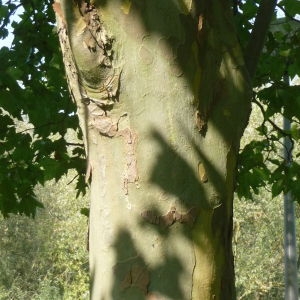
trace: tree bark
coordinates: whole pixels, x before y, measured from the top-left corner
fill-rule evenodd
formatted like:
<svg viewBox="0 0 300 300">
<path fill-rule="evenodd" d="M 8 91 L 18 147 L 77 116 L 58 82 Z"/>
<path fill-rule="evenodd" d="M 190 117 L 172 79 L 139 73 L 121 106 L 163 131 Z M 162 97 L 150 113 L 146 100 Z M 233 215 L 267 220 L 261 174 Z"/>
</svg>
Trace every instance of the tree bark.
<svg viewBox="0 0 300 300">
<path fill-rule="evenodd" d="M 94 5 L 86 1 L 61 1 L 54 4 L 58 22 L 59 34 L 71 93 L 78 107 L 78 114 L 84 135 L 87 158 L 87 179 L 90 183 L 90 238 L 89 242 L 91 281 L 91 300 L 114 299 L 234 299 L 234 270 L 231 244 L 232 228 L 232 206 L 236 163 L 240 138 L 246 125 L 250 111 L 249 87 L 242 54 L 235 34 L 229 2 L 213 0 L 197 5 L 192 0 L 178 1 L 95 1 Z"/>
</svg>

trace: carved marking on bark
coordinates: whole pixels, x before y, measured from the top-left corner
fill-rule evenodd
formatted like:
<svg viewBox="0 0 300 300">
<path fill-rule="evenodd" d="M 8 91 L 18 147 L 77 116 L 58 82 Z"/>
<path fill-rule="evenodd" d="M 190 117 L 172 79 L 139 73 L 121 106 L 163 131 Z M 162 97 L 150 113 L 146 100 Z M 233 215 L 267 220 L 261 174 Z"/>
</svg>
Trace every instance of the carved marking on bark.
<svg viewBox="0 0 300 300">
<path fill-rule="evenodd" d="M 114 105 L 115 102 L 117 102 L 117 98 L 119 87 L 121 72 L 120 70 L 117 74 L 109 72 L 109 73 L 105 79 L 103 79 L 103 83 L 97 88 L 96 93 L 97 98 L 94 98 L 89 95 L 88 97 L 88 90 L 85 90 L 84 97 L 82 100 L 88 105 L 91 101 L 92 102 L 106 110 Z"/>
<path fill-rule="evenodd" d="M 157 215 L 155 211 L 149 210 L 147 210 L 141 213 L 142 218 L 146 221 L 151 224 L 162 226 L 164 228 L 168 227 L 172 225 L 176 222 L 182 223 L 185 224 L 192 226 L 194 223 L 196 219 L 198 212 L 196 207 L 191 207 L 193 208 L 189 209 L 187 213 L 179 213 L 176 209 L 176 207 L 172 207 L 165 215 L 159 216 Z"/>
</svg>

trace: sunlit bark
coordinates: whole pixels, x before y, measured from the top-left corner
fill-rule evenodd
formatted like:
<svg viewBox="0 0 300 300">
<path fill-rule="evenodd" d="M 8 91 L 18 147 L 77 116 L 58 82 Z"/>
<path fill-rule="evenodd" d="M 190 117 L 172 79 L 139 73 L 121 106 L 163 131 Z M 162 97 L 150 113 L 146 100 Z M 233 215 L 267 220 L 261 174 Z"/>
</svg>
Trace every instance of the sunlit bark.
<svg viewBox="0 0 300 300">
<path fill-rule="evenodd" d="M 91 187 L 90 224 L 90 247 L 91 299 L 234 299 L 234 271 L 231 244 L 233 191 L 239 140 L 246 125 L 250 111 L 249 88 L 243 60 L 232 23 L 232 15 L 227 1 L 208 1 L 199 7 L 191 1 L 95 1 L 95 6 L 85 1 L 62 1 L 54 6 L 58 19 L 60 37 L 70 89 L 77 106 L 82 129 L 84 133 L 87 156 L 87 178 Z"/>
</svg>

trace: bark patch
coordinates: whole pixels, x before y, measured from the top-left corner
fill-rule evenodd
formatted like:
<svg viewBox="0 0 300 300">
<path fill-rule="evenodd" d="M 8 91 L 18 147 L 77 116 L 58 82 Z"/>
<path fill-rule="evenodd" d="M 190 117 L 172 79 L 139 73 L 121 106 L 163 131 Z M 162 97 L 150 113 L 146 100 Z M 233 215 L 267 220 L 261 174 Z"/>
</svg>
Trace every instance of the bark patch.
<svg viewBox="0 0 300 300">
<path fill-rule="evenodd" d="M 185 213 L 179 213 L 176 208 L 177 207 L 173 207 L 164 215 L 157 215 L 157 212 L 153 210 L 147 210 L 141 213 L 142 218 L 147 222 L 151 224 L 158 225 L 164 228 L 168 227 L 172 225 L 176 222 L 189 225 L 192 226 L 194 223 L 196 219 L 198 213 L 196 207 L 193 207 L 190 209 Z"/>
<path fill-rule="evenodd" d="M 89 102 L 88 106 L 89 116 L 89 121 L 88 125 L 96 129 L 100 135 L 110 138 L 119 137 L 123 138 L 125 145 L 125 156 L 126 164 L 123 177 L 123 188 L 126 195 L 128 194 L 128 185 L 131 183 L 136 183 L 138 180 L 138 174 L 136 153 L 137 139 L 137 134 L 133 130 L 128 127 L 122 128 L 120 130 L 119 125 L 121 119 L 128 117 L 127 113 L 124 113 L 117 118 L 111 115 L 110 111 L 105 111 L 95 103 L 89 99 L 87 99 Z"/>
</svg>

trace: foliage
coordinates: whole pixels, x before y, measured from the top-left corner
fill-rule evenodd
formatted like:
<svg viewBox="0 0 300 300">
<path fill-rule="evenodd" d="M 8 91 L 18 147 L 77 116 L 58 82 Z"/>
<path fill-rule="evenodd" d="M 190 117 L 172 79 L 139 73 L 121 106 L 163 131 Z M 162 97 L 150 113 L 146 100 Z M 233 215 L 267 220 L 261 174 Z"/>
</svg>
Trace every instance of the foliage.
<svg viewBox="0 0 300 300">
<path fill-rule="evenodd" d="M 35 191 L 38 199 L 44 203 L 46 209 L 38 210 L 35 219 L 11 215 L 7 220 L 1 220 L 0 231 L 1 248 L 0 255 L 3 258 L 0 263 L 0 299 L 32 299 L 36 300 L 57 299 L 88 299 L 88 262 L 86 246 L 87 238 L 87 218 L 79 213 L 81 207 L 85 205 L 86 199 L 81 197 L 79 201 L 75 199 L 74 184 L 67 185 L 68 180 L 74 176 L 74 171 L 73 173 L 57 182 L 53 180 L 47 183 L 45 187 L 38 186 Z"/>
<path fill-rule="evenodd" d="M 272 201 L 271 194 L 268 190 L 269 186 L 265 185 L 257 187 L 252 191 L 254 195 L 250 194 L 252 201 L 244 201 L 237 196 L 234 201 L 234 223 L 233 246 L 235 262 L 236 282 L 236 291 L 238 300 L 268 299 L 281 299 L 284 293 L 283 258 L 283 212 L 282 197 L 275 197 Z M 254 106 L 248 126 L 241 142 L 242 147 L 246 148 L 250 145 L 265 141 L 264 137 L 261 137 L 259 132 L 256 128 L 261 124 L 263 117 L 258 106 Z M 268 169 L 258 160 L 256 169 L 264 168 L 268 173 Z M 253 156 L 265 157 L 259 152 Z M 250 167 L 251 163 L 252 156 L 250 156 Z M 257 179 L 253 176 L 253 181 Z"/>
<path fill-rule="evenodd" d="M 272 196 L 276 196 L 283 192 L 290 191 L 296 201 L 300 201 L 299 185 L 298 185 L 300 165 L 295 159 L 288 169 L 282 153 L 282 137 L 288 137 L 292 143 L 295 157 L 299 157 L 299 146 L 300 118 L 300 87 L 294 79 L 293 86 L 289 81 L 300 75 L 300 22 L 295 17 L 300 11 L 300 6 L 292 1 L 279 1 L 277 9 L 285 13 L 285 18 L 273 19 L 268 32 L 258 68 L 253 84 L 253 104 L 260 109 L 263 117 L 261 123 L 257 125 L 256 132 L 257 136 L 241 149 L 238 167 L 237 193 L 239 197 L 251 199 L 258 194 L 260 187 L 271 186 Z M 242 15 L 236 17 L 242 43 L 246 48 L 247 36 L 252 29 L 256 6 L 254 1 L 247 1 L 241 5 Z M 289 119 L 293 124 L 291 130 L 283 130 L 281 124 L 274 123 L 274 117 L 277 121 L 280 116 Z M 247 21 L 243 16 L 248 16 Z"/>
<path fill-rule="evenodd" d="M 7 258 L 0 263 L 1 297 L 9 299 L 13 293 L 16 299 L 59 299 L 64 295 L 65 299 L 79 299 L 82 291 L 86 289 L 86 266 L 78 267 L 83 260 L 82 245 L 83 235 L 76 236 L 77 230 L 68 230 L 75 236 L 67 237 L 57 226 L 74 226 L 75 219 L 68 215 L 74 205 L 74 200 L 64 202 L 65 210 L 58 213 L 54 205 L 62 205 L 61 190 L 56 195 L 52 195 L 49 188 L 48 198 L 38 197 L 35 188 L 37 184 L 47 185 L 46 181 L 52 180 L 51 185 L 57 187 L 55 183 L 71 169 L 75 169 L 78 175 L 75 179 L 78 191 L 85 193 L 84 177 L 85 169 L 83 148 L 81 143 L 74 143 L 68 138 L 67 128 L 75 129 L 80 139 L 76 109 L 70 98 L 67 88 L 55 26 L 55 19 L 50 0 L 0 1 L 0 39 L 6 38 L 11 29 L 14 37 L 11 47 L 1 47 L 0 55 L 0 211 L 6 218 L 11 213 L 19 213 L 37 217 L 34 221 L 11 218 L 2 223 L 1 238 L 6 247 L 1 247 L 1 251 L 12 249 L 10 253 L 1 253 Z M 241 210 L 246 209 L 246 216 L 241 223 L 242 230 L 251 232 L 265 215 L 269 200 L 261 201 L 260 216 L 256 215 L 257 195 L 263 187 L 270 187 L 274 197 L 283 191 L 290 190 L 298 202 L 300 193 L 299 184 L 300 166 L 296 159 L 288 169 L 281 154 L 282 137 L 287 136 L 293 140 L 295 158 L 299 158 L 300 120 L 300 99 L 299 86 L 290 86 L 287 82 L 288 77 L 293 78 L 300 75 L 300 36 L 299 23 L 295 18 L 300 12 L 299 1 L 289 0 L 280 0 L 276 8 L 286 16 L 285 20 L 273 19 L 253 84 L 253 104 L 261 110 L 264 119 L 256 127 L 256 138 L 242 147 L 238 165 L 237 195 L 252 199 L 253 203 L 241 205 Z M 232 1 L 238 5 L 234 8 L 236 27 L 242 47 L 246 50 L 260 1 Z M 254 267 L 245 252 L 245 261 L 240 261 L 236 268 L 245 268 L 249 274 L 245 277 L 240 276 L 237 286 L 242 294 L 247 282 L 255 282 L 257 276 L 252 271 Z M 294 122 L 291 130 L 283 131 L 273 119 L 279 116 L 285 116 Z M 257 238 L 266 249 L 274 250 L 277 241 L 267 241 L 262 232 Z M 248 289 L 257 289 L 257 293 L 262 293 L 262 284 L 252 286 Z M 252 241 L 242 235 L 243 243 L 251 245 Z M 43 204 L 50 209 L 36 212 Z M 58 214 L 54 219 L 48 215 L 48 211 Z M 273 283 L 279 281 L 275 271 L 275 277 L 270 279 Z M 259 270 L 265 275 L 269 268 Z M 14 20 L 14 15 L 19 15 L 19 21 Z M 17 255 L 26 253 L 25 257 Z M 267 255 L 261 253 L 262 259 Z M 85 217 L 77 215 L 78 219 Z M 62 290 L 68 286 L 69 290 Z M 67 196 L 64 201 L 70 200 Z"/>
<path fill-rule="evenodd" d="M 234 223 L 235 231 L 234 242 L 235 262 L 237 299 L 241 300 L 266 299 L 282 299 L 284 292 L 283 261 L 283 211 L 282 200 L 278 197 L 273 200 L 270 205 L 270 195 L 266 191 L 260 193 L 259 197 L 255 196 L 252 202 L 247 202 L 236 199 L 235 204 L 235 216 Z"/>
<path fill-rule="evenodd" d="M 72 149 L 68 151 L 70 145 L 65 137 L 68 128 L 78 128 L 74 105 L 71 101 L 67 88 L 58 41 L 54 26 L 55 20 L 54 13 L 49 1 L 42 1 L 36 0 L 30 1 L 25 0 L 21 1 L 7 1 L 1 4 L 0 13 L 2 17 L 0 24 L 0 37 L 5 38 L 8 33 L 8 24 L 12 26 L 14 37 L 11 48 L 4 47 L 0 48 L 0 139 L 1 143 L 0 154 L 0 210 L 5 217 L 12 212 L 34 216 L 37 207 L 43 206 L 36 198 L 34 192 L 34 186 L 38 183 L 44 184 L 46 180 L 53 179 L 57 180 L 69 170 L 75 168 L 78 172 L 78 187 L 83 192 L 83 177 L 84 169 L 82 144 L 72 145 Z M 22 121 L 28 124 L 27 128 L 21 131 L 16 129 L 18 121 Z M 12 17 L 15 13 L 19 13 L 20 21 L 16 22 Z M 56 140 L 51 139 L 53 135 L 58 136 Z"/>
</svg>

